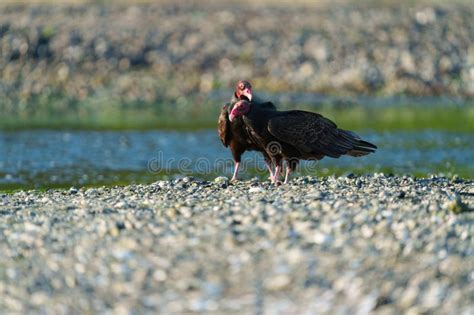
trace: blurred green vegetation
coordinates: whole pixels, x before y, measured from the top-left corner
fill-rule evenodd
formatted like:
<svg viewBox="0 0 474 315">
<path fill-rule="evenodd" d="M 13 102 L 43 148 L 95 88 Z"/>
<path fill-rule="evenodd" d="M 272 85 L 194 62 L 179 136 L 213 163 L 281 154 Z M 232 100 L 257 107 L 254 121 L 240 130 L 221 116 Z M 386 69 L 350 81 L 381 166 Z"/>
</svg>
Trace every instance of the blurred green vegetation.
<svg viewBox="0 0 474 315">
<path fill-rule="evenodd" d="M 49 129 L 80 130 L 146 130 L 157 129 L 196 130 L 210 128 L 215 128 L 220 109 L 220 104 L 205 102 L 193 104 L 192 100 L 182 99 L 174 104 L 162 104 L 142 102 L 116 102 L 105 99 L 93 98 L 85 101 L 80 104 L 72 102 L 67 106 L 62 106 L 68 99 L 58 97 L 44 100 L 40 98 L 34 100 L 36 106 L 26 106 L 26 110 L 13 113 L 3 113 L 0 117 L 0 130 Z M 294 105 L 276 104 L 281 109 L 299 109 L 313 111 L 320 113 L 336 122 L 340 128 L 356 130 L 390 131 L 401 130 L 416 131 L 426 129 L 460 132 L 474 132 L 474 103 L 459 106 L 451 106 L 435 105 L 431 106 L 408 104 L 404 105 L 374 106 L 355 105 L 347 106 L 298 104 Z"/>
</svg>

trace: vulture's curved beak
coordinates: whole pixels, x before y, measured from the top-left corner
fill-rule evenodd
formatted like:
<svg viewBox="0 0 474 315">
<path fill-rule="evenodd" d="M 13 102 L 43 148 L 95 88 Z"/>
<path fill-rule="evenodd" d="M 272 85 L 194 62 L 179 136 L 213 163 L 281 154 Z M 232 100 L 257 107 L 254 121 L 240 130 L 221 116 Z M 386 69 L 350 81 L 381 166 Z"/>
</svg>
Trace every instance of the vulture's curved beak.
<svg viewBox="0 0 474 315">
<path fill-rule="evenodd" d="M 231 122 L 235 119 L 235 115 L 231 112 L 229 115 L 229 121 Z"/>
<path fill-rule="evenodd" d="M 252 89 L 250 88 L 246 88 L 242 91 L 242 95 L 246 96 L 251 103 L 252 100 Z"/>
</svg>

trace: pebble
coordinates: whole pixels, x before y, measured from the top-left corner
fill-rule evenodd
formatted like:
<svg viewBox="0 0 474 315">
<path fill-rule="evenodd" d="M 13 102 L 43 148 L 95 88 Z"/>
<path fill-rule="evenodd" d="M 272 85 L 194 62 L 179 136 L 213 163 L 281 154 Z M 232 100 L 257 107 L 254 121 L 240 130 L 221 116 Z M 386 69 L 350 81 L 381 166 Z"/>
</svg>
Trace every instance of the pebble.
<svg viewBox="0 0 474 315">
<path fill-rule="evenodd" d="M 251 187 L 248 192 L 252 194 L 253 193 L 259 193 L 264 191 L 264 189 L 260 187 Z"/>
<path fill-rule="evenodd" d="M 445 202 L 444 207 L 446 209 L 454 213 L 459 213 L 463 212 L 474 211 L 474 208 L 472 208 L 464 203 L 459 195 L 455 194 L 457 195 L 452 196 L 450 200 Z"/>
<path fill-rule="evenodd" d="M 266 289 L 270 291 L 278 291 L 282 290 L 286 288 L 290 285 L 291 279 L 286 275 L 279 275 L 269 279 L 265 285 Z"/>
<path fill-rule="evenodd" d="M 437 178 L 418 178 L 377 175 L 320 178 L 306 177 L 278 187 L 270 186 L 256 180 L 233 182 L 222 176 L 208 183 L 189 177 L 145 185 L 20 192 L 6 194 L 0 205 L 0 274 L 0 308 L 7 313 L 63 313 L 69 310 L 82 313 L 180 313 L 199 312 L 292 313 L 316 312 L 358 314 L 377 313 L 386 314 L 430 312 L 461 314 L 472 307 L 471 291 L 474 259 L 472 248 L 473 196 L 469 194 L 446 196 L 446 191 L 469 191 L 470 181 L 441 181 Z M 401 185 L 411 182 L 410 197 L 399 198 Z M 465 211 L 452 211 L 453 203 Z"/>
</svg>

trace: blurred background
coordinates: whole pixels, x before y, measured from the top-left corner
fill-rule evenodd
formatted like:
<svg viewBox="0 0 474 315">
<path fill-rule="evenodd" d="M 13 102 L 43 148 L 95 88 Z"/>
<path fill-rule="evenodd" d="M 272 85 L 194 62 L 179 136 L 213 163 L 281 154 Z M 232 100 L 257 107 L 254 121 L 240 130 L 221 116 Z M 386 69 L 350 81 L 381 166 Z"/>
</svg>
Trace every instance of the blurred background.
<svg viewBox="0 0 474 315">
<path fill-rule="evenodd" d="M 347 158 L 322 160 L 315 165 L 304 164 L 299 173 L 321 176 L 378 172 L 424 176 L 474 177 L 474 3 L 466 0 L 444 1 L 273 1 L 164 1 L 157 1 L 30 2 L 4 1 L 0 5 L 0 189 L 39 188 L 143 183 L 186 175 L 209 179 L 219 175 L 230 176 L 233 167 L 230 152 L 221 145 L 216 132 L 216 122 L 221 107 L 230 99 L 235 83 L 240 79 L 251 80 L 256 94 L 275 103 L 279 109 L 305 109 L 319 112 L 338 123 L 339 127 L 356 131 L 380 148 L 376 154 L 360 159 Z M 265 177 L 259 156 L 248 152 L 241 178 Z"/>
</svg>

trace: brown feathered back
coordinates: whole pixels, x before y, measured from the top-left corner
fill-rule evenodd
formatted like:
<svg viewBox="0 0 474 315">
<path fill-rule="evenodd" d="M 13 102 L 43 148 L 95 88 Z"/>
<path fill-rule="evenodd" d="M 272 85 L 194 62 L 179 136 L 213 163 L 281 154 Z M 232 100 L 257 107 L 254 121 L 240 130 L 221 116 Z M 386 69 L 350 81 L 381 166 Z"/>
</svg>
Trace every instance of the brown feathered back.
<svg viewBox="0 0 474 315">
<path fill-rule="evenodd" d="M 225 147 L 228 147 L 230 143 L 232 137 L 229 116 L 229 109 L 230 105 L 228 102 L 226 105 L 222 107 L 218 120 L 218 131 L 219 137 L 222 143 Z"/>
</svg>

